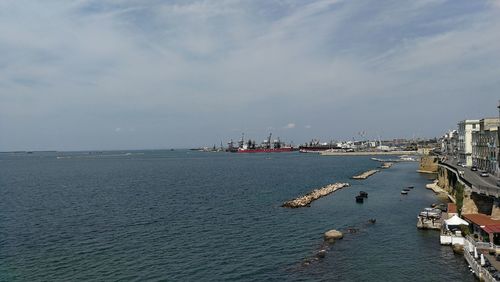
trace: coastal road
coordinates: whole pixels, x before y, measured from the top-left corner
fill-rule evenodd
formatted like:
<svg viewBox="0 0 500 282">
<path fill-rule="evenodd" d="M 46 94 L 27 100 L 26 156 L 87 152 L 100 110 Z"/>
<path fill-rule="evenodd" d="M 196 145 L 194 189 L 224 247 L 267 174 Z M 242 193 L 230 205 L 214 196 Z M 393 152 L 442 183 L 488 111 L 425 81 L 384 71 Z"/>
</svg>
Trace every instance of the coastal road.
<svg viewBox="0 0 500 282">
<path fill-rule="evenodd" d="M 462 167 L 457 165 L 455 161 L 448 161 L 446 162 L 442 162 L 442 164 L 445 164 L 450 167 L 458 171 L 463 171 L 463 176 L 461 177 L 471 184 L 478 187 L 485 187 L 489 189 L 500 189 L 495 183 L 500 179 L 490 174 L 489 177 L 480 177 L 480 171 L 471 171 L 469 167 Z"/>
</svg>

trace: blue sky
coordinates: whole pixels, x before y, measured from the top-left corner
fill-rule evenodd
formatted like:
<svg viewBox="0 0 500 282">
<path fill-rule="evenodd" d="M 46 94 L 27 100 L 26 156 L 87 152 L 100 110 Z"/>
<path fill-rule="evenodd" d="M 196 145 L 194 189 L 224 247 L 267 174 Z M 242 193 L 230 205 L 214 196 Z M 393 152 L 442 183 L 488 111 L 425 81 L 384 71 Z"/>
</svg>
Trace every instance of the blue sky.
<svg viewBox="0 0 500 282">
<path fill-rule="evenodd" d="M 500 2 L 451 0 L 391 1 L 291 1 L 287 0 L 235 1 L 61 0 L 35 1 L 0 1 L 0 150 L 38 150 L 125 149 L 188 147 L 218 143 L 238 138 L 242 132 L 258 141 L 271 132 L 285 140 L 301 143 L 313 138 L 329 139 L 351 139 L 364 130 L 368 137 L 434 137 L 454 127 L 459 120 L 497 115 L 497 102 L 500 96 Z"/>
</svg>

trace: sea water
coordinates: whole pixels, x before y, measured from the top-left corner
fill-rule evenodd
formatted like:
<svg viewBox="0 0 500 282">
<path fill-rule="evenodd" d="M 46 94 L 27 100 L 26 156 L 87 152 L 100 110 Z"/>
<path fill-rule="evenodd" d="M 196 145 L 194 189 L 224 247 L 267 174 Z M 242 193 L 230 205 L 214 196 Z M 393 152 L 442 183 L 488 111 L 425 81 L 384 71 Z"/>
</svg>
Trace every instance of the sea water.
<svg viewBox="0 0 500 282">
<path fill-rule="evenodd" d="M 424 187 L 430 180 L 428 176 L 416 173 L 417 163 L 399 163 L 362 181 L 349 179 L 354 175 L 380 165 L 366 157 L 329 157 L 312 154 L 288 153 L 261 154 L 207 153 L 186 150 L 158 151 L 66 152 L 0 153 L 0 280 L 5 281 L 197 281 L 474 281 L 462 256 L 453 254 L 450 247 L 439 245 L 439 232 L 416 230 L 418 211 L 437 201 L 433 193 Z M 351 186 L 313 202 L 309 208 L 289 209 L 279 207 L 283 202 L 334 182 L 350 182 Z M 346 231 L 345 238 L 332 245 L 324 245 L 322 234 L 331 229 Z M 362 190 L 368 192 L 368 197 L 363 204 L 356 204 L 354 197 Z M 406 197 L 400 191 L 407 186 L 415 186 Z M 325 258 L 317 259 L 316 253 L 324 248 L 327 252 Z M 370 218 L 376 218 L 376 224 L 367 223 Z"/>
</svg>

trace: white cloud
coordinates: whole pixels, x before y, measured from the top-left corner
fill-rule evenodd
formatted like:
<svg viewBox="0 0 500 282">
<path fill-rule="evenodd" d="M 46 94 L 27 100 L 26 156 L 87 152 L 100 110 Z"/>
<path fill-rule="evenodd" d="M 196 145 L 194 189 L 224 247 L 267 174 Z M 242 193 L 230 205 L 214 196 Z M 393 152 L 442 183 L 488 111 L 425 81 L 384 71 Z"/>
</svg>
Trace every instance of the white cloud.
<svg viewBox="0 0 500 282">
<path fill-rule="evenodd" d="M 25 128 L 26 135 L 22 140 L 34 140 L 43 145 L 43 139 L 32 137 L 39 127 L 35 121 L 65 130 L 67 136 L 75 136 L 72 142 L 84 142 L 72 128 L 77 124 L 89 124 L 81 134 L 97 140 L 118 122 L 139 128 L 144 139 L 133 141 L 142 147 L 155 146 L 151 140 L 169 140 L 173 145 L 192 140 L 235 138 L 234 132 L 253 132 L 257 135 L 264 135 L 270 120 L 279 125 L 296 118 L 310 124 L 327 138 L 343 138 L 355 131 L 383 124 L 395 135 L 415 127 L 429 135 L 469 112 L 481 114 L 497 96 L 500 52 L 500 10 L 476 2 L 431 0 L 403 4 L 398 1 L 382 1 L 362 3 L 355 1 L 233 1 L 225 0 L 183 1 L 91 0 L 69 1 L 55 0 L 42 2 L 21 0 L 0 2 L 0 113 L 1 129 L 0 149 L 17 147 L 16 128 Z M 310 140 L 309 136 L 292 136 L 295 141 Z M 443 102 L 452 111 L 443 116 Z M 115 137 L 105 135 L 111 147 Z M 282 128 L 296 128 L 294 122 Z M 345 125 L 338 120 L 350 120 L 349 125 Z M 291 129 L 287 134 L 301 134 Z M 500 1 L 489 1 L 496 7 Z M 419 117 L 424 108 L 427 114 Z"/>
</svg>

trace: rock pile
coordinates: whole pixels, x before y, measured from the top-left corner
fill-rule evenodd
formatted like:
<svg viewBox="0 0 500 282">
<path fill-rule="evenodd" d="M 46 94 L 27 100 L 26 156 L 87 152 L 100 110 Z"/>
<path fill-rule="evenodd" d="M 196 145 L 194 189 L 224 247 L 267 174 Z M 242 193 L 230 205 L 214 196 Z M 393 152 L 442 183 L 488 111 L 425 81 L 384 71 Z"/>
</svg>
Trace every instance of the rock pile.
<svg viewBox="0 0 500 282">
<path fill-rule="evenodd" d="M 305 195 L 297 198 L 293 200 L 287 201 L 282 204 L 282 207 L 293 208 L 297 208 L 309 206 L 311 202 L 312 202 L 320 198 L 330 194 L 336 191 L 345 187 L 350 187 L 349 183 L 336 183 L 334 184 L 330 184 L 322 188 L 316 189 Z"/>
</svg>

